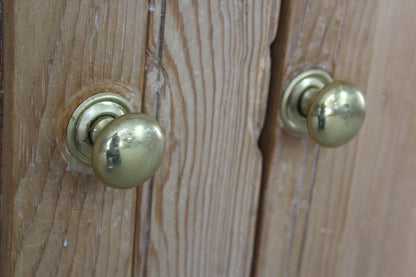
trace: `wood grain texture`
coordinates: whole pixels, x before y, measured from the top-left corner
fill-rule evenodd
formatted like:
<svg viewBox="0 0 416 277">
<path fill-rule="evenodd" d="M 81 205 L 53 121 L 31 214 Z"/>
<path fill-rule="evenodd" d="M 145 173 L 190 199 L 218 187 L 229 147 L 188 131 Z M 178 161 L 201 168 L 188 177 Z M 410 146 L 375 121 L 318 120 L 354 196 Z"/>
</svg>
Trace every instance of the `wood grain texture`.
<svg viewBox="0 0 416 277">
<path fill-rule="evenodd" d="M 146 49 L 145 84 L 143 92 L 143 99 L 142 112 L 153 116 L 158 120 L 158 110 L 157 106 L 160 105 L 156 95 L 158 95 L 164 83 L 163 76 L 164 74 L 161 62 L 161 55 L 163 50 L 164 40 L 163 36 L 164 24 L 164 20 L 166 5 L 164 5 L 162 12 L 163 1 L 154 1 L 152 0 L 148 2 L 149 6 L 148 21 L 147 42 Z M 147 265 L 148 267 L 149 242 L 151 223 L 151 210 L 154 182 L 154 178 L 152 178 L 138 188 L 137 202 L 138 201 L 136 216 L 135 243 L 135 258 L 133 268 L 133 276 L 148 276 Z M 162 128 L 166 136 L 166 131 L 164 126 Z"/>
<path fill-rule="evenodd" d="M 5 109 L 4 113 L 5 145 L 4 151 L 3 232 L 2 271 L 5 276 L 130 276 L 132 268 L 136 194 L 135 190 L 116 190 L 105 187 L 85 168 L 73 161 L 68 162 L 68 154 L 63 150 L 64 117 L 77 92 L 83 88 L 102 82 L 122 83 L 138 91 L 142 91 L 144 78 L 147 13 L 147 2 L 131 0 L 112 1 L 50 0 L 41 1 L 23 0 L 5 0 L 5 7 L 5 68 Z M 141 96 L 138 92 L 132 99 L 139 99 L 133 103 L 140 108 Z"/>
<path fill-rule="evenodd" d="M 333 74 L 335 78 L 349 80 L 365 90 L 369 74 L 369 64 L 373 46 L 372 42 L 374 18 L 374 9 L 377 1 L 341 1 L 321 0 L 312 2 L 308 1 L 286 1 L 282 3 L 278 34 L 273 50 L 272 82 L 265 127 L 260 140 L 260 146 L 264 154 L 263 187 L 257 241 L 257 252 L 254 272 L 256 276 L 299 276 L 302 263 L 312 258 L 304 254 L 305 237 L 310 222 L 316 219 L 309 216 L 311 201 L 315 201 L 316 171 L 322 163 L 320 148 L 306 136 L 298 138 L 287 133 L 279 123 L 279 109 L 281 94 L 288 80 L 299 72 L 312 67 L 320 67 Z M 336 152 L 337 159 L 331 161 L 331 166 L 335 166 L 338 170 L 330 169 L 328 174 L 348 176 L 354 161 L 347 158 L 356 152 L 357 138 L 345 146 L 337 149 L 325 150 Z M 328 189 L 335 187 L 347 189 L 337 182 L 321 184 Z M 329 276 L 311 272 L 305 271 L 306 276 Z M 333 203 L 341 204 L 343 197 L 333 198 Z M 323 226 L 319 233 L 323 235 L 330 231 Z"/>
<path fill-rule="evenodd" d="M 146 272 L 148 276 L 249 276 L 251 264 L 261 171 L 262 158 L 257 146 L 257 142 L 263 123 L 269 83 L 270 61 L 270 44 L 275 34 L 280 1 L 199 1 L 181 0 L 177 1 L 167 1 L 162 55 L 158 55 L 160 47 L 160 24 L 159 15 L 149 22 L 149 51 L 156 63 L 160 77 L 156 85 L 160 92 L 158 116 L 167 138 L 167 153 L 163 164 L 154 180 L 149 248 Z M 145 108 L 147 112 L 153 111 L 154 93 L 146 93 Z M 154 1 L 155 13 L 160 12 L 161 1 Z M 162 56 L 160 67 L 156 62 Z"/>
<path fill-rule="evenodd" d="M 3 21 L 3 2 L 4 1 L 0 0 L 0 165 L 1 169 L 0 174 L 0 239 L 2 236 L 2 216 L 1 218 L 2 211 L 1 213 L 2 205 L 2 197 L 3 177 L 3 172 L 2 153 L 3 145 L 2 141 L 3 137 L 3 26 L 4 28 Z M 1 238 L 0 240 L 0 253 L 2 248 Z M 0 267 L 1 265 L 1 253 L 0 255 Z"/>
<path fill-rule="evenodd" d="M 279 65 L 272 69 L 273 75 L 279 75 L 272 84 L 272 92 L 269 104 L 266 131 L 262 137 L 262 148 L 265 153 L 264 192 L 258 242 L 258 258 L 256 264 L 255 276 L 415 276 L 416 270 L 414 263 L 416 245 L 415 228 L 416 195 L 415 190 L 416 176 L 414 171 L 416 164 L 414 141 L 416 122 L 412 114 L 416 101 L 413 93 L 416 58 L 416 40 L 414 31 L 416 4 L 410 1 L 402 0 L 393 2 L 385 0 L 363 1 L 321 1 L 312 4 L 301 1 L 291 1 L 282 6 L 282 13 L 287 15 L 279 24 L 278 38 L 283 39 L 276 43 L 273 54 Z M 368 108 L 366 121 L 358 137 L 347 145 L 336 149 L 318 148 L 306 138 L 296 139 L 282 130 L 278 120 L 278 109 L 280 94 L 286 81 L 296 71 L 317 65 L 333 73 L 335 78 L 353 81 L 365 92 Z"/>
<path fill-rule="evenodd" d="M 306 239 L 303 262 L 301 266 L 300 276 L 358 276 L 381 277 L 400 276 L 407 277 L 416 276 L 416 185 L 416 149 L 415 145 L 416 123 L 414 112 L 416 105 L 416 94 L 414 93 L 416 68 L 416 35 L 414 31 L 416 6 L 416 2 L 403 0 L 393 2 L 386 0 L 378 0 L 373 6 L 379 7 L 375 11 L 371 8 L 375 22 L 370 43 L 374 46 L 366 59 L 362 60 L 352 48 L 357 46 L 355 39 L 357 31 L 354 27 L 345 37 L 345 42 L 341 44 L 335 75 L 341 76 L 361 76 L 361 84 L 367 96 L 368 110 L 367 118 L 359 137 L 347 152 L 326 150 L 321 151 L 317 168 L 315 187 Z M 359 74 L 363 67 L 369 69 L 365 79 Z"/>
</svg>

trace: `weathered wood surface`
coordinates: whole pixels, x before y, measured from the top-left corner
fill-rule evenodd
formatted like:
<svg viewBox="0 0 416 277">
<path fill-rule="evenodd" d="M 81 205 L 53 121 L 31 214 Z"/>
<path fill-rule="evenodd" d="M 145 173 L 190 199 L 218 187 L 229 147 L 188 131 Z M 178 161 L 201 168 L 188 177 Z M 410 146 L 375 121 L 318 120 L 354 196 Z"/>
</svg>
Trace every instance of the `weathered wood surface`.
<svg viewBox="0 0 416 277">
<path fill-rule="evenodd" d="M 3 275 L 8 276 L 53 275 L 124 276 L 137 273 L 170 276 L 233 275 L 246 276 L 250 273 L 261 170 L 261 156 L 256 144 L 263 124 L 270 73 L 270 44 L 276 32 L 279 1 L 263 1 L 255 3 L 236 3 L 229 1 L 211 4 L 194 1 L 169 2 L 166 9 L 165 39 L 160 41 L 160 1 L 145 3 L 127 0 L 112 3 L 105 1 L 28 1 L 11 1 L 6 1 L 6 56 L 6 108 L 5 130 L 9 134 L 6 138 L 5 161 L 3 260 Z M 167 158 L 154 182 L 152 208 L 148 211 L 151 188 L 148 183 L 139 190 L 136 218 L 136 192 L 109 189 L 98 183 L 86 168 L 68 161 L 69 155 L 65 152 L 63 136 L 68 107 L 75 107 L 74 95 L 83 88 L 102 81 L 121 83 L 140 91 L 143 87 L 145 95 L 137 95 L 135 105 L 140 108 L 142 96 L 145 101 L 144 112 L 153 113 L 155 91 L 161 92 L 158 116 L 169 138 Z M 151 16 L 146 20 L 149 6 Z M 151 225 L 150 234 L 146 231 Z"/>
<path fill-rule="evenodd" d="M 416 204 L 416 161 L 414 141 L 416 126 L 415 118 L 412 114 L 416 101 L 413 89 L 415 85 L 416 55 L 415 19 L 416 3 L 404 0 L 396 1 L 381 0 L 361 1 L 328 1 L 322 0 L 311 3 L 303 1 L 287 1 L 282 7 L 282 19 L 279 24 L 278 40 L 274 48 L 272 87 L 265 132 L 261 140 L 261 146 L 265 154 L 264 186 L 261 218 L 258 233 L 258 253 L 255 270 L 257 276 L 415 276 L 416 232 L 415 218 Z M 366 121 L 358 137 L 347 145 L 336 149 L 319 148 L 307 138 L 296 139 L 285 132 L 278 122 L 278 108 L 280 96 L 286 80 L 296 72 L 317 65 L 333 73 L 335 78 L 352 81 L 362 88 L 366 95 L 368 110 Z"/>
<path fill-rule="evenodd" d="M 86 169 L 75 163 L 67 163 L 68 155 L 65 151 L 63 135 L 67 110 L 73 103 L 74 95 L 83 88 L 102 82 L 122 83 L 138 91 L 142 91 L 144 84 L 146 28 L 148 7 L 146 1 L 123 0 L 119 1 L 15 0 L 5 0 L 5 9 L 5 86 L 4 141 L 4 151 L 3 232 L 2 271 L 4 276 L 131 276 L 133 264 L 133 250 L 136 190 L 116 190 L 105 187 Z M 141 94 L 136 94 L 135 106 L 140 107 Z"/>
<path fill-rule="evenodd" d="M 2 203 L 2 199 L 1 194 L 2 196 L 3 176 L 3 168 L 2 170 L 3 165 L 1 157 L 2 157 L 2 151 L 3 145 L 2 147 L 3 129 L 3 25 L 3 2 L 4 1 L 0 0 L 0 165 L 1 169 L 0 174 L 0 239 L 2 234 L 2 219 L 1 215 Z M 0 240 L 0 266 L 1 264 L 1 251 L 2 247 L 1 243 L 1 239 Z"/>
<path fill-rule="evenodd" d="M 160 18 L 156 14 L 149 22 L 149 49 L 157 67 L 158 53 L 162 55 L 161 67 L 154 72 L 160 72 L 160 102 L 158 116 L 167 136 L 167 152 L 163 165 L 154 179 L 149 247 L 146 272 L 148 276 L 248 276 L 250 272 L 261 175 L 262 159 L 257 142 L 263 123 L 269 84 L 270 60 L 270 46 L 275 34 L 280 1 L 167 1 L 164 30 L 163 52 L 160 52 Z M 154 94 L 146 94 L 145 106 L 148 113 L 153 111 Z M 156 13 L 160 12 L 161 1 L 154 1 Z M 136 272 L 142 272 L 140 265 Z"/>
<path fill-rule="evenodd" d="M 414 112 L 416 105 L 416 95 L 413 90 L 416 85 L 416 35 L 414 31 L 416 6 L 416 2 L 403 0 L 398 1 L 378 0 L 375 4 L 378 8 L 376 13 L 372 11 L 375 22 L 373 29 L 373 50 L 360 66 L 360 57 L 354 57 L 351 52 L 351 47 L 358 44 L 346 43 L 340 50 L 340 57 L 345 57 L 336 70 L 337 75 L 352 73 L 361 66 L 368 68 L 367 78 L 361 77 L 363 88 L 367 92 L 368 114 L 364 127 L 354 146 L 347 152 L 333 152 L 326 150 L 321 152 L 316 174 L 316 182 L 310 214 L 310 223 L 307 234 L 301 276 L 310 276 L 311 272 L 318 276 L 362 276 L 379 277 L 398 276 L 411 277 L 416 275 L 416 187 L 416 149 L 415 145 L 416 123 Z M 340 155 L 344 155 L 344 164 L 339 164 Z M 350 35 L 347 41 L 352 41 L 355 36 Z"/>
</svg>

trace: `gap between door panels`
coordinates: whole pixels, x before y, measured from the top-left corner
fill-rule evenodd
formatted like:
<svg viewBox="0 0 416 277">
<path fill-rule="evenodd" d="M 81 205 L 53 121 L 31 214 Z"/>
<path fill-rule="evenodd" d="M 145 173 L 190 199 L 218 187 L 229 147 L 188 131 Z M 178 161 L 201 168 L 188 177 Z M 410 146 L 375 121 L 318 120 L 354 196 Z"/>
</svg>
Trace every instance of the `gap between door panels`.
<svg viewBox="0 0 416 277">
<path fill-rule="evenodd" d="M 132 276 L 140 276 L 147 277 L 147 272 L 148 256 L 151 225 L 153 190 L 154 176 L 147 182 L 138 188 L 136 196 L 136 210 L 134 232 L 133 263 L 132 261 Z M 159 100 L 160 86 L 156 84 L 160 83 L 162 72 L 162 61 L 164 41 L 164 31 L 166 4 L 166 0 L 160 0 L 160 8 L 156 5 L 155 0 L 148 0 L 146 43 L 146 67 L 149 63 L 153 62 L 157 68 L 157 75 L 156 80 L 149 81 L 156 81 L 153 94 L 153 109 L 152 114 L 155 119 L 158 119 Z M 148 99 L 146 94 L 149 80 L 146 69 L 143 84 L 142 105 L 141 112 L 147 112 L 145 101 Z M 152 52 L 151 41 L 150 37 L 153 30 L 153 26 L 155 23 L 155 19 L 158 23 L 157 30 L 156 50 Z M 144 205 L 140 206 L 141 200 L 144 200 Z M 143 244 L 144 248 L 139 247 Z M 138 230 L 144 230 L 142 233 Z M 140 210 L 144 207 L 144 211 Z"/>
<path fill-rule="evenodd" d="M 2 138 L 3 130 L 3 0 L 0 0 L 0 215 L 1 215 L 2 204 L 3 178 L 3 172 L 2 168 L 3 168 L 2 146 L 3 136 Z M 2 217 L 0 216 L 0 238 L 2 237 Z M 1 241 L 0 239 L 0 252 L 1 254 L 1 247 L 2 249 Z M 0 254 L 0 267 L 1 269 L 1 256 Z"/>
<path fill-rule="evenodd" d="M 290 27 L 294 22 L 292 21 L 293 13 L 293 3 L 289 0 L 281 0 L 278 25 L 276 37 L 271 46 L 271 68 L 269 92 L 265 119 L 262 131 L 258 142 L 258 146 L 262 154 L 263 162 L 260 192 L 258 204 L 257 218 L 251 272 L 252 277 L 263 275 L 259 273 L 259 266 L 261 257 L 260 253 L 262 241 L 262 236 L 275 234 L 265 234 L 264 222 L 267 211 L 265 205 L 265 195 L 267 192 L 267 187 L 268 177 L 271 171 L 276 158 L 279 162 L 284 145 L 279 144 L 278 136 L 287 135 L 281 133 L 287 133 L 280 126 L 279 118 L 280 108 L 280 98 L 285 85 L 285 67 L 288 62 L 287 47 L 290 47 L 289 38 Z M 307 194 L 307 200 L 303 222 L 302 234 L 299 253 L 296 268 L 296 276 L 300 276 L 300 273 L 309 218 L 309 209 L 312 202 L 312 198 L 315 181 L 316 170 L 319 156 L 319 146 L 315 146 L 313 161 L 313 167 Z M 289 265 L 291 261 L 295 224 L 301 220 L 297 219 L 298 214 L 295 209 L 290 209 L 288 233 L 277 239 L 286 240 L 285 258 L 282 277 L 288 277 Z M 293 196 L 292 203 L 300 204 L 298 202 L 300 197 L 299 192 Z"/>
</svg>

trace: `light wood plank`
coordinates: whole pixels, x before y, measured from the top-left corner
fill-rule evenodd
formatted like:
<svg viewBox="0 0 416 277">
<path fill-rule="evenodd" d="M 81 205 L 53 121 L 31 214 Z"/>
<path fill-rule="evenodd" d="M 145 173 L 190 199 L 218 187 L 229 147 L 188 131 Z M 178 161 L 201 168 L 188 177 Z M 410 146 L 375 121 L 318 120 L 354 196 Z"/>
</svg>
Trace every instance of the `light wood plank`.
<svg viewBox="0 0 416 277">
<path fill-rule="evenodd" d="M 250 274 L 261 171 L 262 158 L 256 144 L 263 124 L 269 83 L 270 61 L 270 46 L 276 31 L 279 8 L 279 1 L 181 1 L 167 1 L 166 11 L 163 56 L 160 71 L 160 102 L 158 116 L 167 136 L 167 153 L 163 164 L 154 180 L 150 240 L 147 269 L 147 276 L 246 276 Z M 149 44 L 150 54 L 157 62 L 160 20 L 156 15 L 149 28 Z M 146 93 L 145 107 L 147 112 L 153 111 L 153 94 Z M 161 1 L 154 1 L 156 14 L 160 9 Z"/>
<path fill-rule="evenodd" d="M 144 74 L 147 14 L 147 3 L 143 1 L 126 0 L 116 1 L 47 0 L 43 1 L 25 0 L 5 0 L 5 62 L 5 146 L 3 160 L 4 164 L 3 221 L 3 258 L 2 270 L 4 276 L 130 276 L 132 268 L 136 194 L 135 190 L 113 190 L 99 183 L 90 170 L 68 160 L 68 155 L 63 148 L 66 110 L 72 105 L 74 95 L 83 88 L 102 82 L 120 83 L 129 86 L 137 92 L 134 103 L 140 109 Z"/>
<path fill-rule="evenodd" d="M 340 67 L 345 69 L 335 71 L 334 77 L 349 80 L 365 90 L 369 73 L 369 64 L 373 48 L 372 40 L 375 8 L 377 1 L 338 1 L 324 0 L 312 1 L 284 1 L 281 10 L 282 17 L 279 23 L 279 32 L 273 48 L 273 56 L 272 81 L 265 127 L 260 142 L 264 157 L 263 184 L 261 214 L 258 226 L 257 251 L 254 271 L 256 276 L 300 276 L 300 265 L 311 260 L 317 261 L 318 253 L 313 257 L 304 253 L 305 236 L 311 221 L 315 221 L 316 217 L 308 216 L 311 201 L 323 209 L 329 208 L 315 199 L 316 195 L 314 188 L 319 182 L 315 180 L 317 168 L 321 168 L 322 160 L 319 147 L 307 137 L 296 138 L 283 130 L 279 122 L 279 109 L 281 94 L 286 83 L 295 74 L 311 67 L 320 67 L 331 73 Z M 329 174 L 342 174 L 346 179 L 353 165 L 353 161 L 347 159 L 356 152 L 357 139 L 336 150 L 325 150 L 336 154 L 337 159 L 331 160 Z M 328 276 L 323 273 L 305 270 L 301 272 L 308 276 Z M 327 190 L 341 185 L 331 183 L 319 184 Z M 319 234 L 323 236 L 332 231 L 322 225 Z M 342 198 L 333 197 L 331 203 L 342 205 Z M 317 238 L 308 238 L 308 243 Z M 322 258 L 321 263 L 328 262 Z M 331 170 L 335 167 L 340 171 Z"/>
<path fill-rule="evenodd" d="M 363 62 L 358 55 L 358 51 L 364 44 L 358 44 L 354 38 L 365 31 L 362 21 L 343 36 L 336 69 L 336 76 L 360 76 L 363 89 L 367 94 L 368 114 L 365 124 L 356 143 L 346 151 L 321 150 L 316 176 L 316 182 L 311 209 L 303 262 L 300 276 L 367 276 L 371 277 L 398 276 L 408 277 L 416 276 L 415 258 L 416 254 L 416 149 L 415 145 L 416 123 L 414 112 L 416 105 L 416 96 L 414 92 L 416 68 L 416 33 L 414 33 L 416 5 L 414 1 L 401 0 L 397 1 L 379 0 L 375 4 L 378 8 L 370 11 L 376 22 L 371 31 L 374 35 L 366 43 L 375 46 Z M 360 67 L 369 68 L 369 74 L 362 76 Z"/>
<path fill-rule="evenodd" d="M 4 87 L 3 82 L 4 77 L 3 72 L 3 31 L 4 27 L 3 22 L 3 2 L 4 1 L 0 0 L 0 157 L 1 161 L 0 168 L 1 166 L 0 178 L 0 239 L 2 234 L 2 219 L 1 215 L 2 205 L 2 198 L 3 176 L 3 160 L 1 159 L 3 151 L 3 96 L 4 92 L 3 87 Z M 2 263 L 1 251 L 2 247 L 1 242 L 1 238 L 0 241 L 0 267 Z"/>
</svg>

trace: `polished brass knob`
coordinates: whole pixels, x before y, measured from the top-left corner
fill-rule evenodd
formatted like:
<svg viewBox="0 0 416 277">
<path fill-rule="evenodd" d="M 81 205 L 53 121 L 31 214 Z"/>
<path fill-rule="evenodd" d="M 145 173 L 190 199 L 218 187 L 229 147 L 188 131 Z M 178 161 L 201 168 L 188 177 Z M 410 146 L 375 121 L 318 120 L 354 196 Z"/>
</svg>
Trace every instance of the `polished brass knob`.
<svg viewBox="0 0 416 277">
<path fill-rule="evenodd" d="M 364 97 L 358 88 L 351 83 L 340 81 L 333 81 L 331 76 L 327 73 L 319 69 L 312 69 L 302 73 L 291 80 L 283 95 L 281 103 L 281 119 L 286 129 L 295 134 L 303 134 L 308 132 L 314 140 L 322 146 L 331 147 L 336 147 L 344 144 L 351 140 L 357 133 L 362 126 L 365 116 L 366 110 Z"/>
<path fill-rule="evenodd" d="M 134 109 L 126 99 L 119 94 L 111 93 L 100 93 L 87 99 L 76 108 L 69 121 L 67 128 L 67 141 L 69 149 L 75 158 L 84 163 L 92 165 L 96 176 L 104 183 L 115 188 L 130 188 L 141 184 L 154 175 L 161 163 L 165 152 L 165 137 L 157 121 L 145 114 L 135 113 Z"/>
</svg>

